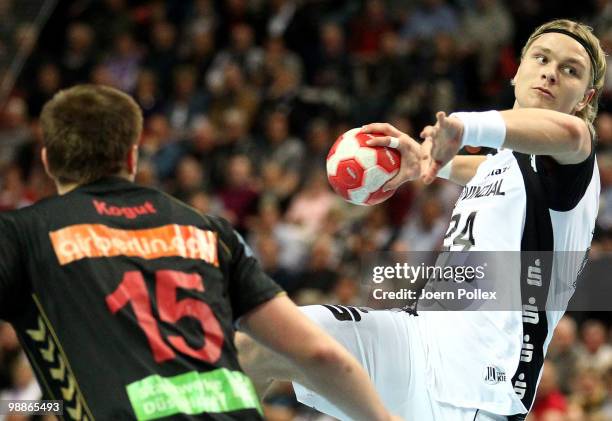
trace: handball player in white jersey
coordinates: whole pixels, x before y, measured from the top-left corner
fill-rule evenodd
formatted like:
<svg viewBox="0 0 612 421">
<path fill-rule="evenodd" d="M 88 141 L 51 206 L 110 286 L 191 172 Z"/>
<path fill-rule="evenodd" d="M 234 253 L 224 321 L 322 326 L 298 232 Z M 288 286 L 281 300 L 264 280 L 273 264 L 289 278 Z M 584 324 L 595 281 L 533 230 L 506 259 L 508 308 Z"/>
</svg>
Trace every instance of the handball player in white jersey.
<svg viewBox="0 0 612 421">
<path fill-rule="evenodd" d="M 595 135 L 592 123 L 597 113 L 597 101 L 603 87 L 606 70 L 605 54 L 589 27 L 569 20 L 556 20 L 538 27 L 522 49 L 520 65 L 512 81 L 516 98 L 513 109 L 504 111 L 437 113 L 435 124 L 421 130 L 422 144 L 387 123 L 375 123 L 364 126 L 362 132 L 384 134 L 371 140 L 371 144 L 397 148 L 402 153 L 402 166 L 398 175 L 386 185 L 395 189 L 404 182 L 421 178 L 428 184 L 437 176 L 466 187 L 456 203 L 444 242 L 447 251 L 468 250 L 495 252 L 573 252 L 585 256 L 590 245 L 598 207 L 600 184 L 594 149 Z M 509 285 L 523 305 L 512 311 L 419 312 L 418 316 L 404 311 L 374 311 L 338 306 L 308 306 L 301 310 L 347 348 L 364 366 L 389 409 L 408 420 L 426 421 L 523 420 L 533 404 L 548 344 L 574 290 L 583 259 L 562 259 L 555 256 L 542 266 L 542 280 L 539 284 L 527 283 L 524 262 L 509 270 L 514 276 Z M 262 390 L 273 379 L 294 380 L 297 369 L 246 338 L 238 344 L 243 351 L 242 365 Z M 305 385 L 294 383 L 298 400 L 321 411 L 341 419 L 350 419 Z M 464 145 L 494 148 L 499 152 L 486 156 L 456 156 Z M 535 318 L 524 317 L 521 311 L 526 305 L 537 313 Z M 492 194 L 470 194 L 479 189 Z M 499 188 L 487 188 L 495 182 Z"/>
</svg>

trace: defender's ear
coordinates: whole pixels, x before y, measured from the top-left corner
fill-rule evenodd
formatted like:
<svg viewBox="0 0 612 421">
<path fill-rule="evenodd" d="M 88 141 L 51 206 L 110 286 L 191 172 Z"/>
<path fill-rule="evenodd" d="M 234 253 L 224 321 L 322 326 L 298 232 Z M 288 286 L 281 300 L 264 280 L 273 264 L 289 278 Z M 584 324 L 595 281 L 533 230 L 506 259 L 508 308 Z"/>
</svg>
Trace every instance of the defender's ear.
<svg viewBox="0 0 612 421">
<path fill-rule="evenodd" d="M 47 151 L 45 146 L 41 150 L 41 160 L 43 164 L 44 169 L 47 175 L 52 179 L 55 179 L 50 171 L 47 156 Z"/>
<path fill-rule="evenodd" d="M 138 157 L 139 149 L 138 151 L 138 146 L 139 145 L 135 144 L 130 149 L 126 158 L 126 167 L 130 176 L 135 177 L 137 171 Z"/>
</svg>

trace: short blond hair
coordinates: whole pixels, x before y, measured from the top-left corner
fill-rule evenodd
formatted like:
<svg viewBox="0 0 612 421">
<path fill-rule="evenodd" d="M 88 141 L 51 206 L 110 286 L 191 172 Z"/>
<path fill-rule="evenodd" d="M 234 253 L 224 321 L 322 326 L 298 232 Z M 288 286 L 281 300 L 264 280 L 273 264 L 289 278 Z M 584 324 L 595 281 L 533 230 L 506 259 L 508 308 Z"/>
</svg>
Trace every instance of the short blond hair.
<svg viewBox="0 0 612 421">
<path fill-rule="evenodd" d="M 559 19 L 551 21 L 540 26 L 533 32 L 527 41 L 521 52 L 521 60 L 534 41 L 546 31 L 552 29 L 559 29 L 567 31 L 577 36 L 587 44 L 593 54 L 590 61 L 591 65 L 591 83 L 590 88 L 595 89 L 595 94 L 589 103 L 582 110 L 577 112 L 576 115 L 585 121 L 594 134 L 593 123 L 597 115 L 599 99 L 603 90 L 606 71 L 606 55 L 600 44 L 599 40 L 593 33 L 592 28 L 581 23 L 566 19 Z"/>
</svg>

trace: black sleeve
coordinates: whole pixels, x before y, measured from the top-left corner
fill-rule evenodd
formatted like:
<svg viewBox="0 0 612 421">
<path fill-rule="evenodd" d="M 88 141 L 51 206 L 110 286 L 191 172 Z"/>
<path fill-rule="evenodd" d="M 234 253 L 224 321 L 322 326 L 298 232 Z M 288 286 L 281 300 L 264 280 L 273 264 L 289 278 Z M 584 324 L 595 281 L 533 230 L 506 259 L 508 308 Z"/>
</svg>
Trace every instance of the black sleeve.
<svg viewBox="0 0 612 421">
<path fill-rule="evenodd" d="M 572 209 L 577 205 L 584 195 L 593 175 L 595 159 L 595 147 L 592 143 L 591 153 L 587 159 L 580 163 L 564 165 L 559 163 L 549 156 L 536 155 L 536 161 L 537 173 L 541 180 L 548 199 L 549 206 L 552 210 L 559 211 L 568 211 Z"/>
<path fill-rule="evenodd" d="M 238 319 L 243 315 L 257 306 L 269 300 L 283 292 L 282 288 L 263 271 L 250 248 L 243 239 L 231 226 L 228 222 L 218 218 L 214 218 L 221 224 L 220 241 L 225 242 L 219 247 L 227 247 L 230 253 L 229 282 L 229 291 L 234 320 Z"/>
<path fill-rule="evenodd" d="M 0 319 L 6 320 L 10 320 L 17 314 L 19 301 L 17 298 L 23 288 L 25 282 L 24 265 L 22 261 L 23 254 L 20 245 L 18 235 L 18 230 L 12 217 L 8 214 L 4 214 L 0 213 Z"/>
</svg>

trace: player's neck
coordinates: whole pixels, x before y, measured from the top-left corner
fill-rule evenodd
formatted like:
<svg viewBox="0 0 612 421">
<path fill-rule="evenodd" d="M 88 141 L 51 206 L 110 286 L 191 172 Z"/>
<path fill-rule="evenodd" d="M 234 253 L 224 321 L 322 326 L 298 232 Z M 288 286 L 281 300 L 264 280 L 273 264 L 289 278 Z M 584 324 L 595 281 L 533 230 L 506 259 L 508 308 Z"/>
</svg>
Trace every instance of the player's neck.
<svg viewBox="0 0 612 421">
<path fill-rule="evenodd" d="M 77 183 L 59 183 L 56 181 L 55 183 L 58 194 L 61 195 L 68 193 L 76 188 L 81 184 Z"/>
<path fill-rule="evenodd" d="M 80 183 L 76 182 L 70 183 L 61 183 L 56 180 L 54 180 L 58 194 L 63 195 L 68 193 L 86 183 Z M 121 172 L 113 175 L 133 182 L 135 178 L 135 175 L 129 174 L 125 171 Z"/>
</svg>

